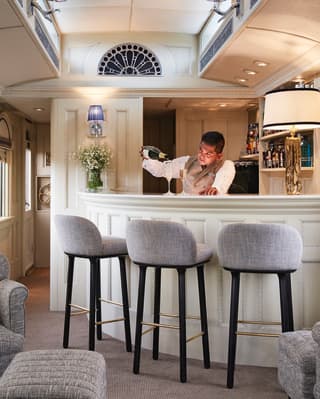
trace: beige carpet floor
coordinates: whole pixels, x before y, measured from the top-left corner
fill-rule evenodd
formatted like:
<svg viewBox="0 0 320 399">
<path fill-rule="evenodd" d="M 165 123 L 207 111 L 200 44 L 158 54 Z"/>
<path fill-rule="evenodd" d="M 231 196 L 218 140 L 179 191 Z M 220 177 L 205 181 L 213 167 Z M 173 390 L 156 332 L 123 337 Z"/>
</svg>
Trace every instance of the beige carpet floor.
<svg viewBox="0 0 320 399">
<path fill-rule="evenodd" d="M 236 367 L 235 382 L 235 388 L 231 390 L 225 388 L 226 376 L 226 364 L 212 363 L 211 369 L 207 370 L 202 368 L 202 362 L 197 360 L 188 360 L 188 382 L 184 384 L 178 382 L 179 366 L 179 361 L 176 357 L 160 354 L 159 361 L 153 361 L 149 351 L 142 351 L 140 374 L 135 376 L 132 372 L 133 355 L 125 351 L 123 343 L 104 335 L 102 342 L 97 342 L 96 348 L 105 358 L 107 366 L 107 395 L 108 399 L 140 399 L 156 399 L 171 398 L 192 399 L 196 398 L 207 399 L 220 399 L 224 398 L 245 399 L 283 399 L 288 398 L 278 385 L 276 369 L 270 368 L 240 366 Z M 57 348 L 62 348 L 63 321 L 64 312 L 49 312 L 49 269 L 35 269 L 30 275 L 20 280 L 29 288 L 30 292 L 26 309 L 27 314 L 25 350 Z M 87 331 L 87 321 L 85 316 L 72 318 L 70 344 L 71 348 L 87 349 L 88 336 Z"/>
</svg>

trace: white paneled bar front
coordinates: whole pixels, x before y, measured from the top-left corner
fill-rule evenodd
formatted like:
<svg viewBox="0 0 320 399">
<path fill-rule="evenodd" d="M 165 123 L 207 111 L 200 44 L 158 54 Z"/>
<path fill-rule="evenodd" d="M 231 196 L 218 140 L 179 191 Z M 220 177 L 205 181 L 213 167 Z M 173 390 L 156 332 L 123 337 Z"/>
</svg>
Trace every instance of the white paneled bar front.
<svg viewBox="0 0 320 399">
<path fill-rule="evenodd" d="M 301 233 L 304 245 L 303 264 L 300 270 L 292 275 L 292 281 L 295 329 L 308 328 L 320 319 L 318 282 L 320 277 L 320 196 L 227 196 L 213 197 L 144 195 L 97 193 L 79 193 L 79 199 L 85 206 L 85 215 L 97 224 L 102 234 L 110 234 L 125 237 L 128 220 L 139 218 L 176 221 L 184 224 L 192 230 L 199 242 L 205 242 L 214 249 L 214 257 L 205 269 L 211 357 L 213 361 L 226 362 L 230 295 L 230 273 L 223 270 L 217 260 L 217 235 L 222 226 L 229 223 L 284 223 L 294 226 Z M 264 275 L 244 274 L 241 280 L 240 295 L 239 319 L 246 320 L 280 321 L 280 312 L 278 278 L 274 275 Z M 277 338 L 245 337 L 240 336 L 238 342 L 237 363 L 268 366 L 275 366 L 277 362 Z M 104 262 L 102 268 L 102 295 L 110 300 L 119 301 L 121 297 L 118 265 L 116 260 Z M 163 274 L 161 301 L 161 312 L 166 313 L 178 313 L 177 279 L 175 271 L 165 270 Z M 132 332 L 134 332 L 138 282 L 138 268 L 127 260 Z M 196 274 L 191 269 L 187 274 L 187 314 L 194 315 L 198 312 L 198 299 Z M 178 355 L 178 333 L 163 329 L 160 334 L 160 351 Z M 152 320 L 153 296 L 153 272 L 151 267 L 146 281 L 145 320 Z M 201 340 L 194 340 L 188 344 L 188 358 L 201 358 Z M 119 339 L 124 339 L 123 325 L 118 324 L 103 326 L 105 332 Z M 244 325 L 243 330 L 263 332 L 280 332 L 280 326 L 266 326 Z M 121 316 L 121 311 L 112 304 L 104 304 L 103 310 L 111 318 Z M 188 336 L 196 334 L 199 328 L 197 320 L 190 320 L 188 326 Z M 143 347 L 151 348 L 151 334 L 146 334 L 143 338 Z M 163 323 L 170 322 L 164 317 Z"/>
</svg>

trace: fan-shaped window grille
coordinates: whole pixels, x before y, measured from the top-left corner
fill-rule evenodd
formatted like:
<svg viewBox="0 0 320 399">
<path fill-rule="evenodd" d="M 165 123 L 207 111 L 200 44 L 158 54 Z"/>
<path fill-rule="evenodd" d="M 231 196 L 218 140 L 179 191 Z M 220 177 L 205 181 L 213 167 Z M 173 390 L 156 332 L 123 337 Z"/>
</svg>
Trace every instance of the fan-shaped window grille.
<svg viewBox="0 0 320 399">
<path fill-rule="evenodd" d="M 156 55 L 149 49 L 137 43 L 122 43 L 108 50 L 101 59 L 98 66 L 98 75 L 118 75 L 141 76 L 158 76 L 162 74 L 161 65 Z"/>
<path fill-rule="evenodd" d="M 0 116 L 0 148 L 11 149 L 12 145 L 11 140 L 10 128 L 8 122 L 4 117 Z"/>
</svg>

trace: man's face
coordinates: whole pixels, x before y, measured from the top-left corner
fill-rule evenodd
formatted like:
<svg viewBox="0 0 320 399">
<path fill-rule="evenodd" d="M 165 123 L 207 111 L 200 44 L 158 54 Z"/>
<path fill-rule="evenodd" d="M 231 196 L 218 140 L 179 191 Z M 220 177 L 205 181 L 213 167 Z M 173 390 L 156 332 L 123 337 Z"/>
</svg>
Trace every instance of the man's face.
<svg viewBox="0 0 320 399">
<path fill-rule="evenodd" d="M 198 154 L 198 160 L 201 166 L 207 166 L 218 160 L 222 159 L 222 153 L 216 153 L 216 147 L 214 146 L 209 145 L 203 142 L 201 142 L 199 147 Z"/>
</svg>

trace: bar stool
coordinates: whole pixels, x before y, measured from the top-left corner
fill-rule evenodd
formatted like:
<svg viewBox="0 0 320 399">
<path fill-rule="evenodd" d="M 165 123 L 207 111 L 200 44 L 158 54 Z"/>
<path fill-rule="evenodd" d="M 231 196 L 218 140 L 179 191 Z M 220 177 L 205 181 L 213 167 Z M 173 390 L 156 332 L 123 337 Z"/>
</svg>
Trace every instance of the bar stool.
<svg viewBox="0 0 320 399">
<path fill-rule="evenodd" d="M 299 233 L 293 227 L 282 224 L 248 224 L 240 223 L 236 224 L 230 224 L 223 227 L 218 236 L 218 255 L 221 266 L 232 273 L 229 334 L 228 361 L 227 388 L 233 388 L 236 350 L 237 339 L 237 335 L 253 335 L 257 336 L 263 334 L 257 333 L 236 332 L 238 323 L 253 324 L 259 324 L 259 322 L 242 321 L 238 321 L 238 311 L 240 280 L 240 273 L 274 273 L 278 275 L 280 292 L 280 300 L 282 332 L 290 331 L 294 330 L 291 285 L 291 273 L 297 270 L 301 264 L 302 252 L 302 240 Z"/>
<path fill-rule="evenodd" d="M 143 324 L 152 327 L 142 334 L 153 330 L 153 359 L 157 361 L 159 354 L 159 327 L 179 329 L 180 355 L 180 381 L 185 383 L 187 379 L 186 364 L 186 343 L 195 338 L 202 336 L 204 368 L 210 368 L 210 361 L 206 305 L 204 275 L 204 264 L 209 261 L 212 255 L 212 250 L 203 244 L 197 244 L 190 230 L 180 223 L 150 220 L 134 220 L 128 223 L 127 234 L 127 243 L 129 256 L 133 262 L 139 266 L 139 282 L 136 325 L 135 346 L 133 370 L 135 374 L 139 374 L 142 330 Z M 179 311 L 179 327 L 160 323 L 160 315 L 161 277 L 162 268 L 176 269 L 178 273 Z M 195 336 L 188 339 L 186 337 L 186 302 L 185 279 L 186 269 L 196 267 L 197 271 L 200 309 L 201 332 Z M 146 271 L 149 266 L 155 268 L 154 316 L 153 323 L 143 321 L 144 302 Z"/>
<path fill-rule="evenodd" d="M 55 215 L 55 223 L 57 230 L 64 252 L 68 257 L 68 268 L 65 313 L 63 347 L 68 349 L 70 322 L 70 316 L 86 313 L 89 313 L 89 350 L 95 350 L 95 326 L 97 326 L 97 339 L 102 340 L 102 324 L 124 320 L 126 347 L 127 352 L 132 352 L 128 296 L 125 260 L 127 253 L 127 248 L 125 239 L 109 236 L 102 236 L 94 223 L 87 219 L 82 217 L 67 215 Z M 122 294 L 123 318 L 119 318 L 111 321 L 102 321 L 101 308 L 101 301 L 117 304 L 111 301 L 108 301 L 101 298 L 101 290 L 100 259 L 118 257 L 120 266 L 120 273 Z M 74 264 L 75 257 L 89 259 L 90 263 L 90 305 L 89 309 L 71 303 L 72 295 Z M 79 310 L 71 312 L 72 308 Z"/>
</svg>

